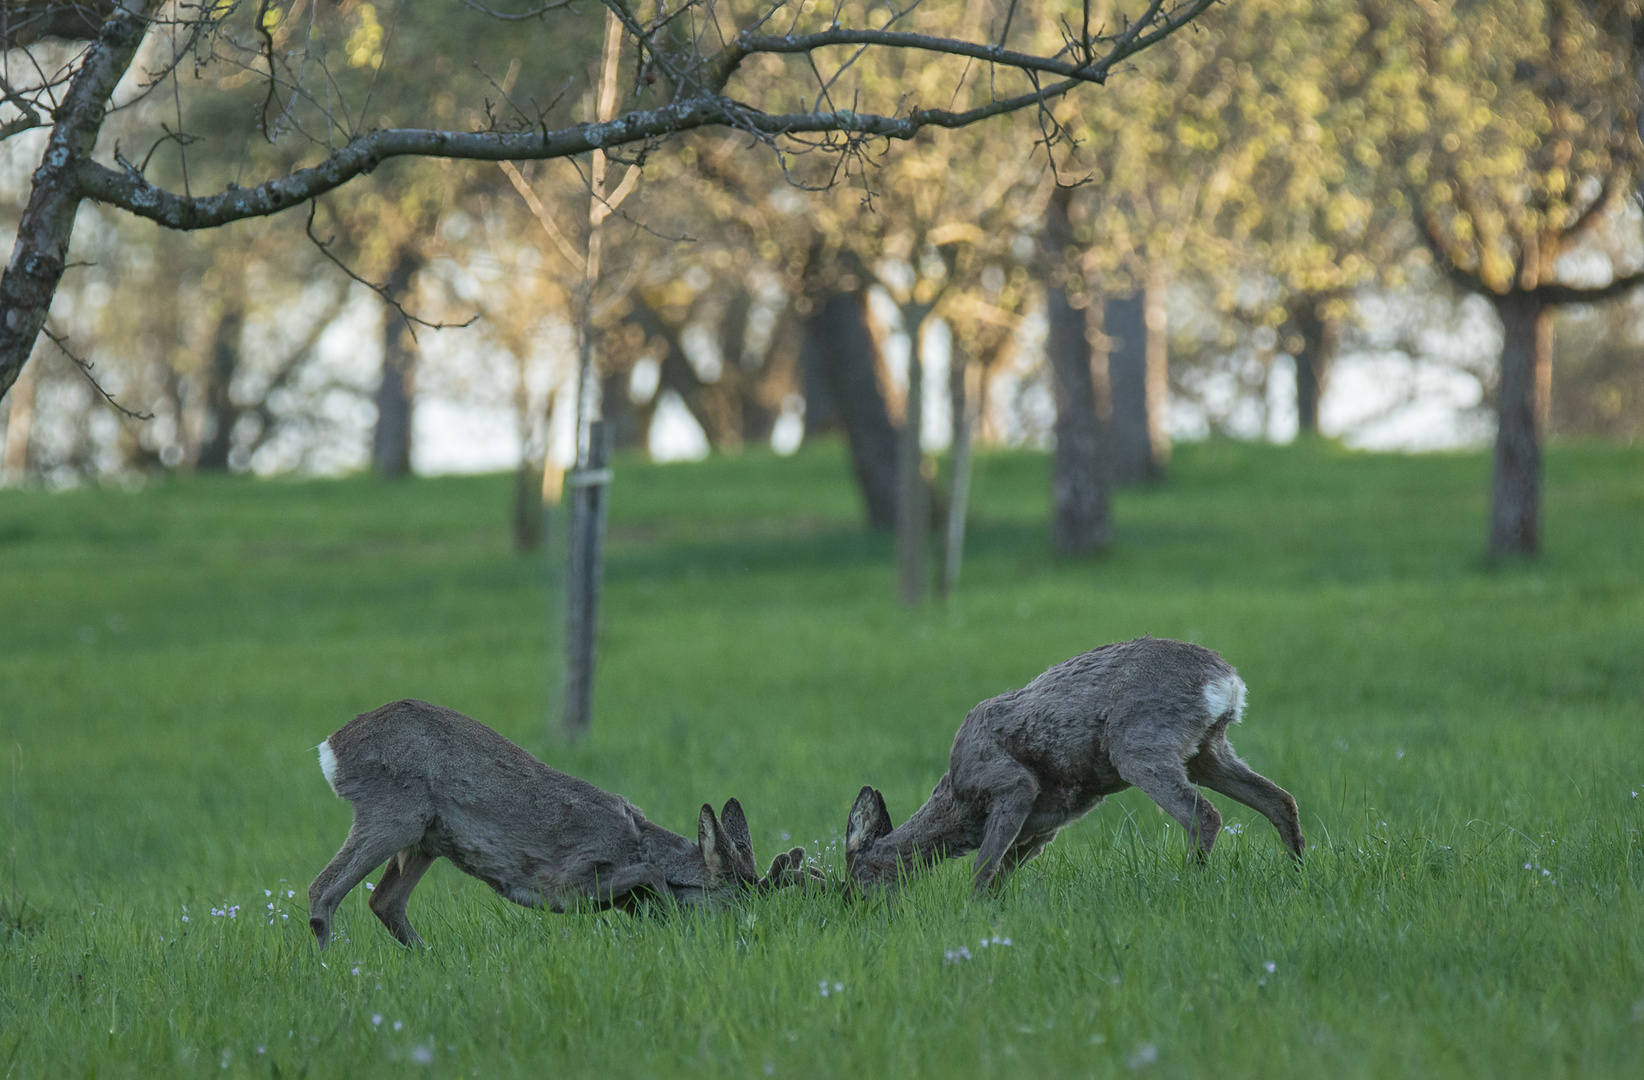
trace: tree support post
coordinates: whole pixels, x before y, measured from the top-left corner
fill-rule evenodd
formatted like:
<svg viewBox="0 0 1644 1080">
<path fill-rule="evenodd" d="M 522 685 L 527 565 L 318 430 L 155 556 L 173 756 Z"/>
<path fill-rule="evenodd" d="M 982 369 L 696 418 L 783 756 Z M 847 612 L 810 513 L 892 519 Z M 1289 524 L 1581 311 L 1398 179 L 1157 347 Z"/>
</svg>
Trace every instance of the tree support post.
<svg viewBox="0 0 1644 1080">
<path fill-rule="evenodd" d="M 603 577 L 603 551 L 612 471 L 610 466 L 611 432 L 608 420 L 592 422 L 585 464 L 569 473 L 565 483 L 572 490 L 565 587 L 566 611 L 564 730 L 567 738 L 576 739 L 587 733 L 591 723 L 591 704 L 596 655 L 599 601 Z"/>
<path fill-rule="evenodd" d="M 944 601 L 957 586 L 961 571 L 972 466 L 972 437 L 980 395 L 968 393 L 968 381 L 976 367 L 956 346 L 950 357 L 949 385 L 952 422 L 952 474 L 950 483 L 940 595 Z"/>
<path fill-rule="evenodd" d="M 899 600 L 904 607 L 916 607 L 922 602 L 927 588 L 931 516 L 929 487 L 925 475 L 921 442 L 924 392 L 922 342 L 924 323 L 932 305 L 914 303 L 904 307 L 903 315 L 910 342 L 907 389 L 903 425 L 898 434 L 896 465 L 897 498 L 896 513 L 896 546 Z"/>
</svg>

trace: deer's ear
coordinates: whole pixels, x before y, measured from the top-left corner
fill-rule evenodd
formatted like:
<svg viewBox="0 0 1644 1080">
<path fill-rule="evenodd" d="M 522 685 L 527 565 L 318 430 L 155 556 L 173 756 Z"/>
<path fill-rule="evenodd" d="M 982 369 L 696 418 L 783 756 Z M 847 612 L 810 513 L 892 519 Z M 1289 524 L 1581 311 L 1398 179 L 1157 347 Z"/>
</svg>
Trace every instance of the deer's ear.
<svg viewBox="0 0 1644 1080">
<path fill-rule="evenodd" d="M 731 798 L 725 804 L 720 815 L 722 830 L 735 852 L 736 866 L 743 877 L 750 880 L 757 878 L 758 874 L 750 830 L 744 813 L 737 799 Z"/>
<path fill-rule="evenodd" d="M 722 839 L 720 826 L 714 815 L 711 806 L 704 804 L 699 812 L 699 849 L 704 862 L 707 877 L 710 882 L 716 881 L 724 874 L 725 862 L 721 848 Z"/>
<path fill-rule="evenodd" d="M 892 832 L 892 824 L 881 793 L 866 785 L 858 795 L 849 816 L 846 833 L 846 853 L 852 854 Z"/>
</svg>

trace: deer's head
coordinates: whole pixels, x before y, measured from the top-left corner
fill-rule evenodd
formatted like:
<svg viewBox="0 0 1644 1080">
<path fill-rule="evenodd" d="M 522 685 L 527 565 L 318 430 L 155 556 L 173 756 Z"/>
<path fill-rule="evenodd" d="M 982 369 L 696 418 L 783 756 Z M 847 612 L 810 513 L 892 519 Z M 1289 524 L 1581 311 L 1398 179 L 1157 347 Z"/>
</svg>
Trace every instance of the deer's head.
<svg viewBox="0 0 1644 1080">
<path fill-rule="evenodd" d="M 765 891 L 780 888 L 821 884 L 824 879 L 821 870 L 806 866 L 804 847 L 795 847 L 777 854 L 763 878 L 758 873 L 749 826 L 739 802 L 734 797 L 725 804 L 717 819 L 710 805 L 704 805 L 699 814 L 698 846 L 704 865 L 704 895 L 711 902 L 724 902 L 750 890 Z"/>
<path fill-rule="evenodd" d="M 869 786 L 864 786 L 855 801 L 848 819 L 845 841 L 847 878 L 862 890 L 871 891 L 895 884 L 902 869 L 894 849 L 879 843 L 894 829 L 881 792 Z"/>
</svg>

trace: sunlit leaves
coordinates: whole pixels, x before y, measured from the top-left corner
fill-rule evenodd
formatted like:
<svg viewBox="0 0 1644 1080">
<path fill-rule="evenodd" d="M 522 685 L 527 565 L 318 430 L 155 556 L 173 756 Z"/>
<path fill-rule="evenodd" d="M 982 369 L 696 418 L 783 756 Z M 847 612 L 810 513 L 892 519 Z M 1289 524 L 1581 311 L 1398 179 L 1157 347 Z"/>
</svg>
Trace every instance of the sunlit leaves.
<svg viewBox="0 0 1644 1080">
<path fill-rule="evenodd" d="M 356 25 L 344 45 L 351 66 L 357 68 L 374 68 L 381 65 L 383 58 L 383 48 L 384 32 L 373 5 L 369 3 L 362 3 L 355 10 Z"/>
<path fill-rule="evenodd" d="M 1638 82 L 1630 73 L 1631 43 L 1594 23 L 1592 7 L 1563 0 L 1487 0 L 1451 5 L 1393 5 L 1364 0 L 1416 46 L 1408 55 L 1428 122 L 1399 133 L 1412 144 L 1428 143 L 1426 150 L 1406 149 L 1411 178 L 1424 185 L 1428 231 L 1454 266 L 1477 276 L 1479 286 L 1493 293 L 1545 284 L 1574 224 L 1600 198 L 1627 189 L 1642 162 L 1637 129 Z"/>
</svg>

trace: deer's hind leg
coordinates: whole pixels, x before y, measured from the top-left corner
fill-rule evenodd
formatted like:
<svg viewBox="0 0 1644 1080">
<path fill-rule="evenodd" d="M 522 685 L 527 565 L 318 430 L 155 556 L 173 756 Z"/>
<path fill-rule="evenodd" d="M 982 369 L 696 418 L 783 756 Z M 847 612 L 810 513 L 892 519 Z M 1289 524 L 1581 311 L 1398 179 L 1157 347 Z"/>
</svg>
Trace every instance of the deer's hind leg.
<svg viewBox="0 0 1644 1080">
<path fill-rule="evenodd" d="M 345 896 L 376 867 L 403 849 L 421 841 L 426 830 L 426 823 L 419 818 L 363 814 L 358 811 L 343 846 L 312 883 L 309 891 L 310 927 L 322 949 L 328 942 L 335 910 Z"/>
<path fill-rule="evenodd" d="M 1143 791 L 1182 825 L 1196 844 L 1195 861 L 1202 864 L 1207 860 L 1221 827 L 1221 817 L 1213 804 L 1195 789 L 1182 762 L 1177 757 L 1140 754 L 1115 755 L 1111 758 L 1122 779 Z"/>
<path fill-rule="evenodd" d="M 1253 770 L 1239 758 L 1224 736 L 1218 735 L 1205 743 L 1198 754 L 1187 763 L 1189 777 L 1195 782 L 1227 796 L 1260 812 L 1272 822 L 1293 858 L 1300 860 L 1306 847 L 1299 819 L 1299 812 L 1294 798 L 1285 790 Z"/>
<path fill-rule="evenodd" d="M 402 850 L 390 858 L 385 871 L 372 894 L 369 904 L 372 911 L 401 943 L 408 946 L 421 946 L 423 942 L 410 923 L 407 914 L 407 906 L 410 894 L 437 857 L 426 853 L 417 845 Z"/>
</svg>

